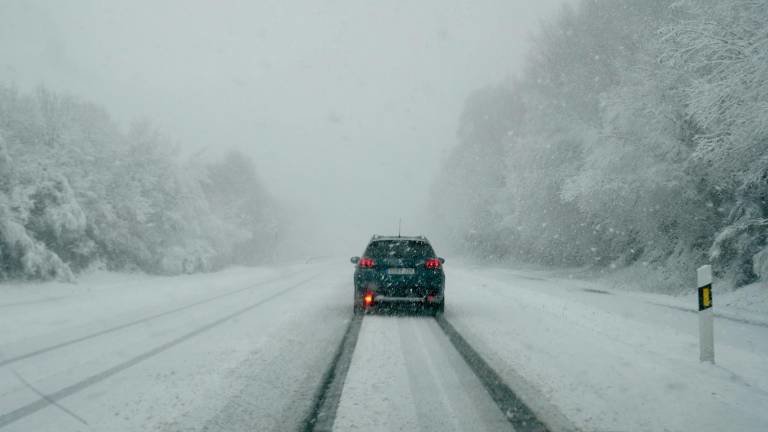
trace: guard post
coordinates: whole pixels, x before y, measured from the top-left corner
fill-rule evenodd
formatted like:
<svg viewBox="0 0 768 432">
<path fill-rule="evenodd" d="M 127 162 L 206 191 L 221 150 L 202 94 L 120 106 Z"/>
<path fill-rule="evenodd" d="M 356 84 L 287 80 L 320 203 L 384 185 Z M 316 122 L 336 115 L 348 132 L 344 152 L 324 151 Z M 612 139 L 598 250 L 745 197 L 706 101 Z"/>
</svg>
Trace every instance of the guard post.
<svg viewBox="0 0 768 432">
<path fill-rule="evenodd" d="M 699 325 L 700 347 L 700 361 L 714 363 L 714 343 L 713 318 L 712 279 L 712 271 L 710 265 L 704 265 L 697 269 L 698 289 L 698 311 Z"/>
</svg>

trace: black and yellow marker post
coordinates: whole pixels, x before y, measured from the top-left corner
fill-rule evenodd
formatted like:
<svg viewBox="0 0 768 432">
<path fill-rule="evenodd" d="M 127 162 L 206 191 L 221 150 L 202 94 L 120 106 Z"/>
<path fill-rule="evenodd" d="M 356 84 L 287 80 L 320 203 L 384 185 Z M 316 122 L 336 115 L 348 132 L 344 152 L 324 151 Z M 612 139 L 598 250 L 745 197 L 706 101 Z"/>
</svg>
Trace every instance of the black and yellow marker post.
<svg viewBox="0 0 768 432">
<path fill-rule="evenodd" d="M 710 265 L 706 265 L 697 269 L 698 289 L 698 305 L 700 344 L 700 361 L 705 361 L 714 363 L 714 335 L 713 324 L 714 316 L 712 308 L 713 304 L 712 289 L 712 273 Z"/>
<path fill-rule="evenodd" d="M 712 288 L 711 284 L 706 284 L 708 285 L 698 287 L 699 312 L 712 307 Z"/>
</svg>

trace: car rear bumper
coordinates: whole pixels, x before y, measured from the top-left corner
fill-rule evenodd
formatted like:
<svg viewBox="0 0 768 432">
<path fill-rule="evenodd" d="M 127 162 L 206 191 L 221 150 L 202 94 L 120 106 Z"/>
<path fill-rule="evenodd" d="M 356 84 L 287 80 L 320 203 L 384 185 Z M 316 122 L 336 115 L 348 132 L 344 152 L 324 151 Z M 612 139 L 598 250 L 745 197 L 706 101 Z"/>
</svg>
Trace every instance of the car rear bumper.
<svg viewBox="0 0 768 432">
<path fill-rule="evenodd" d="M 376 270 L 359 269 L 355 272 L 354 279 L 354 284 L 357 291 L 372 291 L 378 294 L 394 297 L 420 297 L 435 293 L 442 294 L 445 284 L 445 276 L 441 270 L 433 271 L 419 271 L 415 276 L 391 276 Z"/>
<path fill-rule="evenodd" d="M 418 307 L 416 308 L 437 307 L 444 303 L 444 296 L 442 292 L 434 292 L 424 296 L 409 296 L 405 297 L 379 294 L 369 291 L 355 296 L 355 307 L 363 309 L 373 309 L 382 308 L 386 309 L 391 307 L 396 308 L 402 307 L 407 308 Z M 371 301 L 364 300 L 368 295 L 371 295 Z"/>
<path fill-rule="evenodd" d="M 374 303 L 392 303 L 413 304 L 417 304 L 421 303 L 426 304 L 439 303 L 443 301 L 443 295 L 441 294 L 439 295 L 423 297 L 397 297 L 381 295 L 374 296 Z"/>
</svg>

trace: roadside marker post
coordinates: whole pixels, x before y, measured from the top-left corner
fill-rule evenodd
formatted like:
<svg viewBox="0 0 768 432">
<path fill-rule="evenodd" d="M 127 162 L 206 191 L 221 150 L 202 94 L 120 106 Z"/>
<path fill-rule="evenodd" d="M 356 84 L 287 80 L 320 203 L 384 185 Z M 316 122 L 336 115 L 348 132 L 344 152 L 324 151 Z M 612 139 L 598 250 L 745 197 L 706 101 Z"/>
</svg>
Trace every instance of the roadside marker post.
<svg viewBox="0 0 768 432">
<path fill-rule="evenodd" d="M 715 363 L 714 356 L 714 348 L 713 311 L 712 307 L 713 303 L 712 294 L 712 271 L 710 265 L 704 265 L 697 269 L 698 291 L 698 311 L 699 325 L 700 347 L 700 362 L 706 362 Z"/>
</svg>

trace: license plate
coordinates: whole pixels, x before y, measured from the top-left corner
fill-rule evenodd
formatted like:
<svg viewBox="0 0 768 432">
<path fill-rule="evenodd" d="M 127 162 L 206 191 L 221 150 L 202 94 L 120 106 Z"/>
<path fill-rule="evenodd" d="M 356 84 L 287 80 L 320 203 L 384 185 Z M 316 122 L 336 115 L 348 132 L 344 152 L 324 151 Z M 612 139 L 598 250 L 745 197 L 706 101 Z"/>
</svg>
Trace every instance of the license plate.
<svg viewBox="0 0 768 432">
<path fill-rule="evenodd" d="M 392 268 L 388 269 L 388 274 L 393 275 L 411 275 L 415 274 L 415 269 L 413 268 Z"/>
</svg>

